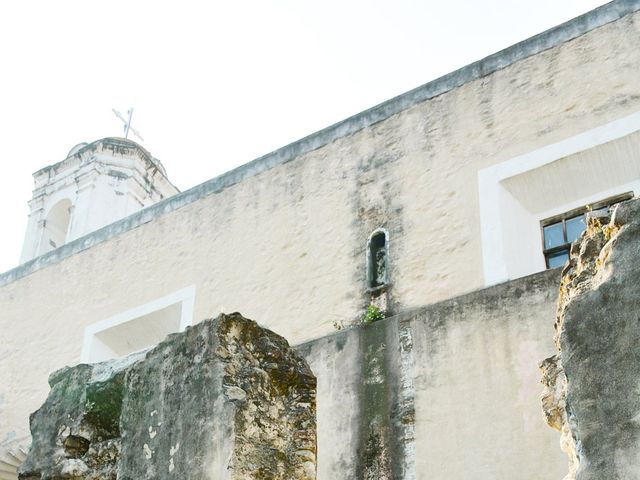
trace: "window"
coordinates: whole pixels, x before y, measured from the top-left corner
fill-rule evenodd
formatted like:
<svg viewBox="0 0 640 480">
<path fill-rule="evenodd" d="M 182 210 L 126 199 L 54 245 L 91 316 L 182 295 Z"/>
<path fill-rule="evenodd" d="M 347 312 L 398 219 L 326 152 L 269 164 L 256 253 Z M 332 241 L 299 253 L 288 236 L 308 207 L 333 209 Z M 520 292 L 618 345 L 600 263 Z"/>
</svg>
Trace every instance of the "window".
<svg viewBox="0 0 640 480">
<path fill-rule="evenodd" d="M 367 265 L 369 288 L 374 289 L 384 286 L 388 283 L 388 233 L 384 230 L 380 229 L 373 232 L 370 237 L 368 243 L 368 254 Z"/>
<path fill-rule="evenodd" d="M 191 286 L 97 323 L 88 326 L 85 330 L 85 337 L 81 361 L 93 363 L 124 356 L 150 347 L 162 341 L 168 334 L 183 330 L 192 323 L 195 295 L 195 287 Z"/>
<path fill-rule="evenodd" d="M 615 204 L 633 197 L 633 193 L 629 192 L 624 194 L 609 198 L 563 214 L 541 221 L 543 244 L 543 251 L 547 268 L 556 268 L 564 265 L 568 259 L 571 244 L 580 237 L 586 228 L 586 214 L 591 211 L 595 212 L 599 211 L 608 212 Z"/>
</svg>

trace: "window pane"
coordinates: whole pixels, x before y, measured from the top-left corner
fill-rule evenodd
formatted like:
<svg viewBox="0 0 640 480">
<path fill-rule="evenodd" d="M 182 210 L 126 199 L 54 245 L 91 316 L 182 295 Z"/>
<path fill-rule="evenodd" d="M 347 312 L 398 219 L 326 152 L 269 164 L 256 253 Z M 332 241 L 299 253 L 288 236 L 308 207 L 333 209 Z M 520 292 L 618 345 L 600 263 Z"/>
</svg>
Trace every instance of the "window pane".
<svg viewBox="0 0 640 480">
<path fill-rule="evenodd" d="M 582 233 L 586 228 L 585 219 L 585 215 L 582 215 L 566 220 L 566 224 L 567 238 L 568 242 L 572 242 L 579 238 Z"/>
<path fill-rule="evenodd" d="M 554 268 L 563 266 L 569 258 L 569 250 L 564 250 L 562 251 L 551 254 L 548 254 L 547 257 L 549 268 Z"/>
<path fill-rule="evenodd" d="M 544 237 L 544 245 L 545 249 L 551 248 L 566 243 L 564 239 L 562 226 L 562 222 L 554 224 L 544 227 L 543 231 Z"/>
</svg>

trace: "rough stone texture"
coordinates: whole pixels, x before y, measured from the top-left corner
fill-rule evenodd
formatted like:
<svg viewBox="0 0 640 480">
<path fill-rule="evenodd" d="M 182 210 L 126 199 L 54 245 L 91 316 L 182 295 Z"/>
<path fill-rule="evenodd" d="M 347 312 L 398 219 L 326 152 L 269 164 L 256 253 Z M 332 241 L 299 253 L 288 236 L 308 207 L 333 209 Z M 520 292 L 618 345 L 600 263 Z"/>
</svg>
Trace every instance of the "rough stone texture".
<svg viewBox="0 0 640 480">
<path fill-rule="evenodd" d="M 53 374 L 50 379 L 51 391 L 45 403 L 31 418 L 33 443 L 27 459 L 20 469 L 20 479 L 84 479 L 88 480 L 201 479 L 311 480 L 316 478 L 315 378 L 305 361 L 281 337 L 238 314 L 230 314 L 202 322 L 182 333 L 172 335 L 153 349 L 121 360 L 66 368 Z"/>
<path fill-rule="evenodd" d="M 49 379 L 51 390 L 46 403 L 31 416 L 32 442 L 27 459 L 20 469 L 22 479 L 53 478 L 115 479 L 120 451 L 120 418 L 126 369 L 142 357 L 136 353 L 125 360 L 93 365 L 82 364 L 75 367 L 68 367 L 53 373 Z"/>
<path fill-rule="evenodd" d="M 484 286 L 478 188 L 478 171 L 637 112 L 640 105 L 640 14 L 632 14 L 497 70 L 482 68 L 479 77 L 392 115 L 306 150 L 297 144 L 271 157 L 220 177 L 35 260 L 29 265 L 3 275 L 0 290 L 3 327 L 0 331 L 0 398 L 0 443 L 13 434 L 21 438 L 28 430 L 28 415 L 46 399 L 46 378 L 52 369 L 77 362 L 82 350 L 82 335 L 87 327 L 193 285 L 196 290 L 193 320 L 204 318 L 211 312 L 238 310 L 276 330 L 295 345 L 334 333 L 334 322 L 356 322 L 367 305 L 365 256 L 366 240 L 374 229 L 384 227 L 390 234 L 387 270 L 392 285 L 391 308 L 398 314 L 472 291 Z M 500 58 L 514 59 L 508 51 Z"/>
<path fill-rule="evenodd" d="M 543 411 L 549 425 L 562 433 L 561 447 L 569 455 L 569 473 L 566 480 L 640 479 L 640 396 L 637 391 L 640 380 L 640 222 L 640 199 L 617 205 L 611 218 L 602 215 L 589 217 L 587 230 L 579 242 L 572 246 L 570 260 L 563 270 L 558 305 L 555 340 L 558 353 L 542 362 L 544 391 L 542 399 Z"/>
</svg>

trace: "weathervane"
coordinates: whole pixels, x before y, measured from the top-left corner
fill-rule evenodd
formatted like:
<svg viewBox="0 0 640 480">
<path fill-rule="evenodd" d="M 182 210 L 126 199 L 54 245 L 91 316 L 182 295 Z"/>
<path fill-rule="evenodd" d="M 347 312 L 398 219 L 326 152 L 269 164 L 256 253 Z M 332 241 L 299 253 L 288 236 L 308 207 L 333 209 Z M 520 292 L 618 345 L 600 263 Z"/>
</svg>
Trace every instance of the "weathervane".
<svg viewBox="0 0 640 480">
<path fill-rule="evenodd" d="M 122 114 L 116 110 L 112 109 L 113 113 L 124 123 L 124 139 L 128 138 L 129 131 L 131 131 L 134 135 L 140 139 L 140 141 L 145 141 L 141 136 L 138 131 L 131 127 L 131 123 L 133 112 L 133 107 L 127 111 L 128 118 L 124 118 Z"/>
</svg>

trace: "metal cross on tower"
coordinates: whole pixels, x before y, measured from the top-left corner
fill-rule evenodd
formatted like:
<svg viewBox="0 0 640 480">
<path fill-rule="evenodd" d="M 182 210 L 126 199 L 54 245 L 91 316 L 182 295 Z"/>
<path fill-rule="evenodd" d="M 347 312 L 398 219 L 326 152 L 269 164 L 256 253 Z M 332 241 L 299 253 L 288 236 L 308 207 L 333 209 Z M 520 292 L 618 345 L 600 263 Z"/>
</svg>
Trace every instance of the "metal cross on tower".
<svg viewBox="0 0 640 480">
<path fill-rule="evenodd" d="M 123 116 L 118 110 L 112 109 L 113 113 L 124 123 L 124 139 L 128 138 L 128 135 L 130 131 L 143 142 L 145 140 L 141 136 L 138 131 L 131 127 L 131 123 L 133 112 L 133 107 L 127 111 L 128 118 L 123 117 Z"/>
</svg>

